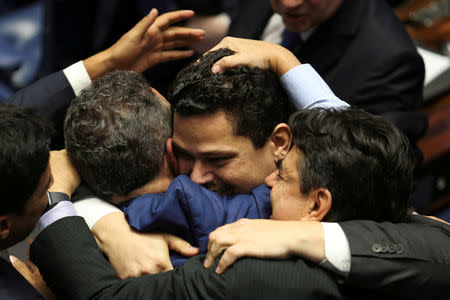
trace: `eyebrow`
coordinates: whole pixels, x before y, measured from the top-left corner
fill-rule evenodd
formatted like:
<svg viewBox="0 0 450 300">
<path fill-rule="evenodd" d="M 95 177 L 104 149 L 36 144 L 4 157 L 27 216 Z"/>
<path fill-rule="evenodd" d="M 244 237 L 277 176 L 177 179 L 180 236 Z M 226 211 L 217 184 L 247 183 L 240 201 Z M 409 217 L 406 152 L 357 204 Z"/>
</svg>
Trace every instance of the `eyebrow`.
<svg viewBox="0 0 450 300">
<path fill-rule="evenodd" d="M 236 156 L 235 152 L 228 151 L 216 150 L 214 151 L 201 152 L 198 154 L 202 157 L 222 157 L 231 158 Z M 174 152 L 185 154 L 192 156 L 192 154 L 178 145 L 173 141 L 172 146 Z"/>
</svg>

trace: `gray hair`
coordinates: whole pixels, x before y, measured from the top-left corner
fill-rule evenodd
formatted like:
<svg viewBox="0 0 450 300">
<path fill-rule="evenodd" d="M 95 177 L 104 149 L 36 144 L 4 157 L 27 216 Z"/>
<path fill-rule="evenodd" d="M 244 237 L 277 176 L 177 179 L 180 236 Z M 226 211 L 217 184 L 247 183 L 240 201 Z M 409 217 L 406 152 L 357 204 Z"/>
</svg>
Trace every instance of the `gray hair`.
<svg viewBox="0 0 450 300">
<path fill-rule="evenodd" d="M 153 93 L 145 80 L 140 74 L 130 71 L 114 71 L 93 82 L 92 86 L 84 91 L 74 99 L 67 112 L 64 129 L 65 140 L 67 152 L 80 175 L 99 197 L 110 200 L 113 195 L 126 195 L 131 191 L 142 186 L 155 178 L 163 168 L 165 152 L 165 143 L 172 133 L 170 109 L 164 105 L 161 99 Z"/>
</svg>

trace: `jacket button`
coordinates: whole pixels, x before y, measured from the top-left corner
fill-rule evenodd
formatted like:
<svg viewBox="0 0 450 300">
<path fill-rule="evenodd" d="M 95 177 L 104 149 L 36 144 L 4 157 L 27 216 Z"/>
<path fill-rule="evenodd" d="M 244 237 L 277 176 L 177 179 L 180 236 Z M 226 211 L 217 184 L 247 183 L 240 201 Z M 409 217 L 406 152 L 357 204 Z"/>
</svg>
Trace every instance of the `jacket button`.
<svg viewBox="0 0 450 300">
<path fill-rule="evenodd" d="M 382 244 L 381 251 L 382 253 L 386 253 L 388 251 L 388 247 L 385 243 L 383 246 Z"/>
<path fill-rule="evenodd" d="M 396 246 L 391 244 L 390 246 L 389 244 L 388 251 L 390 253 L 395 253 L 396 251 Z"/>
<path fill-rule="evenodd" d="M 382 246 L 379 244 L 373 244 L 372 249 L 372 251 L 376 253 L 380 253 L 382 250 Z"/>
<path fill-rule="evenodd" d="M 398 243 L 395 247 L 395 252 L 398 254 L 402 254 L 404 252 L 404 248 L 403 245 L 399 244 Z"/>
</svg>

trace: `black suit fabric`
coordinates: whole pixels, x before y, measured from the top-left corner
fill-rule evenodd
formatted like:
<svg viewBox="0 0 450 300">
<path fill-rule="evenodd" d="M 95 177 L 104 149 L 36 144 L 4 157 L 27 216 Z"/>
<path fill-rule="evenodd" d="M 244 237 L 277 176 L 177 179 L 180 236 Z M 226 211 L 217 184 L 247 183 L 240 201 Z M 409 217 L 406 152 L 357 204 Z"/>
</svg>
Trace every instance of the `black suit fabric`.
<svg viewBox="0 0 450 300">
<path fill-rule="evenodd" d="M 302 63 L 310 63 L 325 80 L 337 96 L 355 106 L 362 108 L 372 113 L 379 114 L 390 111 L 407 111 L 417 109 L 422 101 L 422 90 L 424 75 L 424 67 L 423 62 L 411 40 L 390 7 L 382 0 L 344 0 L 342 4 L 331 18 L 318 26 L 313 33 L 301 47 L 296 48 L 293 52 Z M 242 2 L 242 15 L 234 20 L 230 26 L 229 35 L 238 37 L 259 39 L 273 12 L 268 1 L 252 0 Z"/>
<path fill-rule="evenodd" d="M 8 262 L 0 258 L 0 299 L 5 300 L 21 300 L 44 299 L 33 286 Z"/>
<path fill-rule="evenodd" d="M 18 106 L 34 108 L 44 117 L 52 121 L 56 130 L 56 133 L 52 140 L 51 149 L 59 149 L 64 148 L 63 127 L 66 111 L 75 95 L 72 88 L 62 70 L 46 76 L 31 85 L 16 92 L 6 103 Z"/>
<path fill-rule="evenodd" d="M 238 261 L 223 275 L 217 275 L 213 268 L 205 269 L 202 264 L 204 256 L 198 256 L 190 259 L 185 265 L 170 272 L 123 280 L 118 277 L 98 248 L 89 229 L 81 217 L 70 217 L 59 220 L 40 233 L 31 246 L 31 259 L 37 264 L 47 284 L 59 298 L 66 299 L 120 299 L 238 299 L 342 299 L 339 289 L 333 277 L 319 267 L 301 260 L 267 261 L 247 258 Z"/>
<path fill-rule="evenodd" d="M 348 239 L 352 255 L 351 268 L 349 275 L 344 283 L 347 290 L 357 294 L 359 288 L 365 289 L 367 295 L 373 294 L 375 298 L 379 299 L 380 295 L 394 296 L 398 299 L 448 299 L 448 287 L 450 275 L 450 226 L 444 223 L 423 216 L 411 215 L 407 223 L 394 224 L 389 222 L 379 223 L 371 221 L 349 221 L 340 223 Z"/>
</svg>

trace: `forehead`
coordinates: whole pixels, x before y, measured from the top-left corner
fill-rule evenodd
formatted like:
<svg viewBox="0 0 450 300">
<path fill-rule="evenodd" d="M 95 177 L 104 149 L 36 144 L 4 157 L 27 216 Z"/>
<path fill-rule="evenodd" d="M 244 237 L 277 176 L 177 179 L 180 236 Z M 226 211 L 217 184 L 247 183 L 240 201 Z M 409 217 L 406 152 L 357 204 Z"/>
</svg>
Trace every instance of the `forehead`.
<svg viewBox="0 0 450 300">
<path fill-rule="evenodd" d="M 233 126 L 230 117 L 222 110 L 215 113 L 206 115 L 186 116 L 182 116 L 176 112 L 174 115 L 174 129 L 173 140 L 176 145 L 177 146 L 191 152 L 199 152 L 203 153 L 215 151 L 224 151 L 236 149 L 243 147 L 253 146 L 253 145 L 249 137 L 237 136 L 233 133 Z"/>
</svg>

